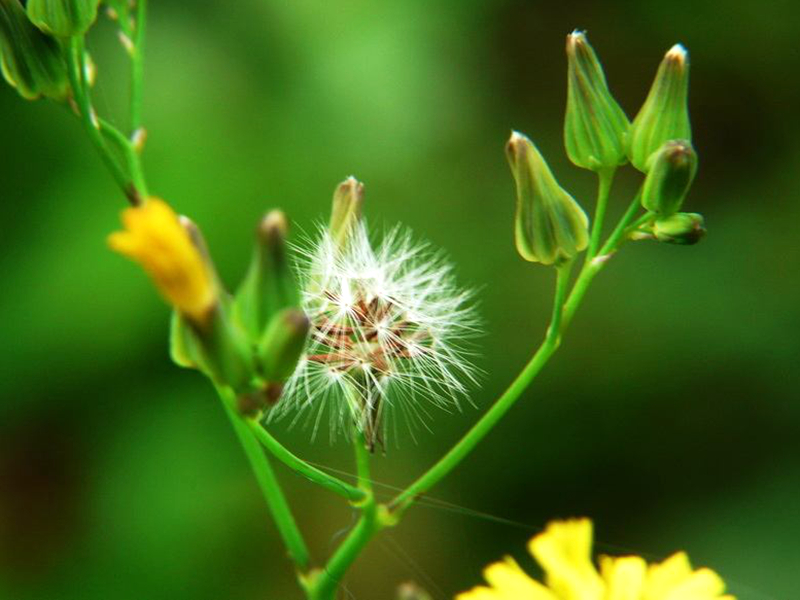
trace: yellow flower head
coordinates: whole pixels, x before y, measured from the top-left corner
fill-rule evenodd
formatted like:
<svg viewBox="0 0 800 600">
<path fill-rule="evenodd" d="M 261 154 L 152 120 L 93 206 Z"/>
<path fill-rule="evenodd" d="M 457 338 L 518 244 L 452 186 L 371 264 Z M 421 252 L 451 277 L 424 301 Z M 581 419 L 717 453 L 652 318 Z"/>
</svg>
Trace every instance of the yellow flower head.
<svg viewBox="0 0 800 600">
<path fill-rule="evenodd" d="M 511 558 L 489 565 L 483 572 L 489 586 L 479 586 L 458 595 L 456 600 L 735 600 L 733 596 L 724 595 L 724 582 L 715 572 L 704 568 L 693 570 L 685 553 L 679 552 L 659 564 L 649 565 L 639 556 L 613 557 L 601 556 L 599 573 L 591 561 L 592 531 L 591 520 L 583 519 L 550 522 L 545 531 L 530 540 L 529 550 L 545 572 L 546 586 L 529 577 Z"/>
<path fill-rule="evenodd" d="M 126 209 L 122 215 L 124 231 L 112 233 L 107 240 L 112 249 L 140 263 L 153 280 L 156 286 L 169 303 L 195 323 L 201 324 L 205 322 L 217 299 L 216 289 L 209 267 L 181 223 L 177 215 L 167 203 L 157 198 L 150 198 L 140 206 Z"/>
</svg>

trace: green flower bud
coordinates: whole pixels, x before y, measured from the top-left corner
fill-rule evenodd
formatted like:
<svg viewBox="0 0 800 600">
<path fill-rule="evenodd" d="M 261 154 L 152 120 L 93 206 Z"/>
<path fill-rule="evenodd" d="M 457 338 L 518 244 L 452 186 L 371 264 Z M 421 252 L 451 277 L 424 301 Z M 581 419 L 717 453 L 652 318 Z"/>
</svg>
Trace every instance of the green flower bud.
<svg viewBox="0 0 800 600">
<path fill-rule="evenodd" d="M 298 294 L 287 256 L 286 241 L 288 222 L 284 213 L 278 210 L 273 210 L 263 217 L 258 227 L 256 243 L 249 270 L 236 296 L 235 305 L 235 314 L 254 342 L 260 338 L 266 326 L 279 310 L 299 304 Z"/>
<path fill-rule="evenodd" d="M 269 324 L 258 346 L 258 353 L 262 375 L 268 382 L 281 384 L 293 374 L 302 353 L 310 327 L 309 320 L 303 311 L 297 308 L 288 308 L 275 315 Z"/>
<path fill-rule="evenodd" d="M 706 235 L 706 231 L 702 215 L 695 213 L 676 213 L 663 219 L 656 220 L 652 227 L 652 231 L 656 239 L 660 242 L 669 243 L 679 245 L 691 245 L 695 244 Z"/>
<path fill-rule="evenodd" d="M 27 99 L 35 99 L 42 96 L 61 101 L 67 97 L 69 89 L 67 69 L 62 48 L 57 40 L 43 33 L 31 24 L 26 15 L 25 10 L 19 0 L 0 0 L 0 66 L 4 77 L 9 84 L 16 88 L 20 95 Z"/>
<path fill-rule="evenodd" d="M 651 156 L 648 166 L 648 171 L 642 189 L 641 202 L 645 209 L 663 216 L 669 216 L 679 210 L 688 192 L 697 170 L 697 156 L 690 142 L 683 140 L 672 140 L 663 144 L 661 148 Z"/>
<path fill-rule="evenodd" d="M 640 171 L 646 172 L 648 167 L 648 158 L 668 140 L 691 140 L 691 130 L 687 105 L 688 93 L 689 67 L 687 50 L 677 43 L 666 54 L 660 65 L 656 76 L 645 102 L 633 122 L 630 133 L 629 156 L 632 164 Z"/>
<path fill-rule="evenodd" d="M 364 184 L 351 176 L 338 186 L 333 197 L 331 217 L 329 226 L 331 235 L 339 247 L 345 247 L 347 239 L 354 225 L 358 223 L 361 218 L 364 195 Z"/>
<path fill-rule="evenodd" d="M 400 585 L 397 590 L 397 600 L 432 600 L 432 597 L 423 589 L 413 582 L 408 582 Z"/>
<path fill-rule="evenodd" d="M 172 318 L 170 337 L 170 353 L 174 362 L 180 366 L 190 368 L 197 368 L 215 381 L 227 385 L 238 392 L 250 391 L 254 373 L 251 346 L 245 333 L 231 317 L 231 304 L 229 295 L 224 291 L 212 262 L 204 239 L 198 227 L 186 217 L 181 217 L 181 224 L 188 232 L 192 242 L 199 251 L 211 274 L 213 284 L 217 289 L 216 300 L 207 317 L 201 321 L 192 320 L 175 311 Z"/>
<path fill-rule="evenodd" d="M 588 218 L 578 203 L 558 184 L 544 159 L 530 140 L 520 133 L 514 131 L 506 147 L 506 154 L 516 182 L 517 196 L 515 227 L 515 239 L 517 250 L 525 260 L 550 265 L 572 258 L 588 245 Z"/>
<path fill-rule="evenodd" d="M 566 151 L 571 161 L 577 166 L 595 171 L 606 168 L 611 168 L 627 163 L 626 139 L 630 124 L 626 115 L 609 91 L 604 73 L 595 53 L 583 32 L 575 31 L 567 36 L 566 50 L 568 59 L 568 93 L 564 132 Z"/>
<path fill-rule="evenodd" d="M 96 20 L 99 0 L 27 0 L 27 14 L 31 22 L 45 33 L 60 37 L 67 37 L 84 34 Z"/>
</svg>

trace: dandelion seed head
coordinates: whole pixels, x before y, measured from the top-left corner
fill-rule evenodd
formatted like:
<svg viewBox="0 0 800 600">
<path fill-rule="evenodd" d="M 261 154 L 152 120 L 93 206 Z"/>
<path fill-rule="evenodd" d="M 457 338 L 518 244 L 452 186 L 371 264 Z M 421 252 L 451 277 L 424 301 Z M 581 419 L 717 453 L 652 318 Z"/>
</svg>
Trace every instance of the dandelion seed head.
<svg viewBox="0 0 800 600">
<path fill-rule="evenodd" d="M 354 227 L 343 249 L 325 229 L 311 249 L 301 250 L 302 305 L 311 322 L 311 332 L 303 358 L 287 384 L 281 404 L 272 412 L 271 419 L 294 414 L 293 423 L 308 415 L 316 436 L 325 411 L 329 414 L 331 439 L 342 433 L 363 432 L 370 446 L 384 443 L 389 425 L 395 433 L 398 420 L 404 421 L 413 438 L 420 425 L 425 426 L 431 404 L 449 411 L 457 407 L 476 378 L 476 368 L 470 364 L 469 340 L 480 330 L 471 292 L 458 288 L 450 262 L 427 244 L 416 242 L 407 230 L 397 227 L 389 231 L 380 243 L 373 247 L 364 221 Z"/>
</svg>

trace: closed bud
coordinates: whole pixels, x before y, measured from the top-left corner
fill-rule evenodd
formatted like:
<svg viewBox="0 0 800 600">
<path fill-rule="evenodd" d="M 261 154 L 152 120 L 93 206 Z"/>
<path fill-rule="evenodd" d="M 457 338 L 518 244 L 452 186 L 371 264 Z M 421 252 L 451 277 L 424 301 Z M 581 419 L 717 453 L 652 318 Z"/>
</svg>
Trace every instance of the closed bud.
<svg viewBox="0 0 800 600">
<path fill-rule="evenodd" d="M 364 185 L 355 178 L 351 176 L 339 185 L 334 192 L 329 230 L 332 238 L 338 247 L 343 248 L 347 243 L 348 237 L 361 218 L 364 196 Z"/>
<path fill-rule="evenodd" d="M 399 585 L 397 592 L 397 600 L 432 600 L 432 597 L 423 589 L 413 582 L 407 582 Z"/>
<path fill-rule="evenodd" d="M 642 189 L 641 202 L 645 209 L 665 217 L 677 212 L 680 208 L 688 192 L 697 171 L 697 156 L 690 142 L 683 140 L 672 140 L 663 144 L 661 148 L 651 156 L 648 166 L 648 171 Z"/>
<path fill-rule="evenodd" d="M 303 311 L 297 308 L 288 308 L 274 316 L 268 326 L 258 346 L 258 354 L 260 363 L 261 373 L 265 380 L 273 384 L 282 384 L 294 372 L 304 348 L 310 327 L 309 320 Z"/>
<path fill-rule="evenodd" d="M 207 273 L 211 286 L 214 290 L 213 303 L 202 315 L 201 319 L 186 313 L 177 306 L 172 318 L 170 337 L 170 351 L 173 361 L 180 366 L 199 369 L 216 382 L 225 384 L 239 393 L 250 391 L 254 373 L 251 346 L 245 333 L 231 316 L 230 295 L 224 290 L 210 256 L 204 237 L 196 224 L 182 215 L 179 220 Z"/>
<path fill-rule="evenodd" d="M 629 156 L 632 164 L 643 173 L 647 171 L 649 157 L 668 140 L 691 140 L 691 130 L 688 111 L 688 93 L 689 71 L 688 53 L 683 46 L 676 44 L 666 54 L 660 65 L 654 81 L 643 105 L 633 122 L 630 133 Z"/>
<path fill-rule="evenodd" d="M 257 341 L 274 315 L 284 308 L 297 305 L 299 301 L 296 287 L 287 256 L 286 239 L 288 228 L 288 222 L 284 212 L 274 209 L 262 218 L 256 231 L 256 242 L 249 270 L 236 297 L 235 305 L 236 315 L 250 336 L 252 340 Z"/>
<path fill-rule="evenodd" d="M 27 99 L 35 99 L 42 96 L 61 101 L 67 97 L 69 90 L 69 84 L 64 52 L 59 42 L 36 28 L 29 20 L 22 5 L 19 0 L 0 0 L 0 65 L 4 77 L 9 84 L 16 88 L 20 95 Z"/>
<path fill-rule="evenodd" d="M 84 34 L 96 20 L 99 0 L 27 0 L 27 14 L 31 22 L 43 32 L 59 37 L 79 36 Z"/>
<path fill-rule="evenodd" d="M 568 91 L 564 133 L 566 151 L 571 161 L 578 166 L 595 171 L 614 167 L 627 163 L 626 140 L 630 124 L 626 115 L 609 91 L 604 73 L 595 53 L 583 32 L 575 31 L 567 36 L 566 50 L 568 59 Z"/>
<path fill-rule="evenodd" d="M 661 242 L 679 245 L 691 245 L 695 244 L 706 235 L 706 231 L 702 215 L 695 213 L 676 213 L 663 219 L 656 220 L 652 227 L 653 234 L 658 241 Z"/>
<path fill-rule="evenodd" d="M 516 182 L 517 194 L 515 225 L 515 239 L 517 250 L 525 260 L 550 265 L 570 259 L 588 245 L 588 218 L 577 202 L 558 184 L 544 159 L 530 140 L 521 134 L 514 131 L 506 147 L 507 157 Z"/>
</svg>

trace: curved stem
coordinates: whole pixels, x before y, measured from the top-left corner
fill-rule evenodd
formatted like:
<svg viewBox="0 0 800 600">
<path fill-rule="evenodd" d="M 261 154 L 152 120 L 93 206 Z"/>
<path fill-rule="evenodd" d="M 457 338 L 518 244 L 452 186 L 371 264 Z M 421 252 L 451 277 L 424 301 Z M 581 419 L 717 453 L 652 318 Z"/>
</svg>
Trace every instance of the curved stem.
<svg viewBox="0 0 800 600">
<path fill-rule="evenodd" d="M 136 7 L 134 38 L 132 42 L 131 63 L 130 118 L 130 126 L 133 134 L 141 127 L 142 121 L 143 89 L 143 68 L 145 31 L 146 25 L 146 0 L 137 0 Z"/>
<path fill-rule="evenodd" d="M 460 463 L 491 430 L 515 403 L 558 348 L 564 327 L 562 317 L 572 260 L 557 267 L 557 279 L 551 324 L 545 339 L 524 369 L 479 421 L 462 437 L 449 452 L 393 500 L 390 504 L 396 515 L 400 515 L 420 496 L 441 480 Z"/>
<path fill-rule="evenodd" d="M 358 522 L 329 560 L 322 571 L 318 572 L 315 580 L 308 590 L 310 600 L 333 600 L 340 583 L 347 571 L 375 534 L 389 524 L 389 519 L 381 518 L 381 514 L 386 514 L 385 507 L 377 505 L 373 496 L 369 462 L 370 455 L 363 432 L 358 434 L 354 441 L 359 487 L 366 495 L 364 501 L 358 505 L 362 515 Z"/>
<path fill-rule="evenodd" d="M 141 195 L 110 151 L 99 129 L 99 123 L 93 110 L 86 80 L 86 65 L 82 37 L 76 36 L 69 39 L 68 46 L 68 74 L 75 102 L 82 122 L 90 140 L 98 152 L 105 165 L 132 205 L 140 205 Z"/>
<path fill-rule="evenodd" d="M 610 191 L 616 168 L 598 170 L 598 190 L 596 208 L 586 258 L 587 263 L 596 256 L 599 247 Z"/>
<path fill-rule="evenodd" d="M 223 405 L 255 474 L 256 478 L 281 536 L 288 550 L 289 556 L 299 570 L 304 571 L 308 569 L 311 561 L 309 552 L 297 525 L 278 481 L 261 447 L 244 420 L 233 410 L 234 394 L 230 389 L 217 386 L 217 390 L 222 400 Z"/>
<path fill-rule="evenodd" d="M 110 123 L 101 118 L 98 118 L 99 126 L 103 134 L 113 139 L 123 153 L 128 171 L 133 179 L 134 184 L 139 191 L 140 195 L 144 197 L 148 195 L 146 182 L 139 154 L 134 148 L 132 143 L 126 136 Z"/>
<path fill-rule="evenodd" d="M 292 453 L 269 433 L 261 424 L 254 420 L 248 419 L 247 424 L 255 437 L 270 453 L 294 471 L 315 483 L 353 502 L 363 501 L 366 497 L 365 491 L 349 484 L 310 465 Z"/>
</svg>

